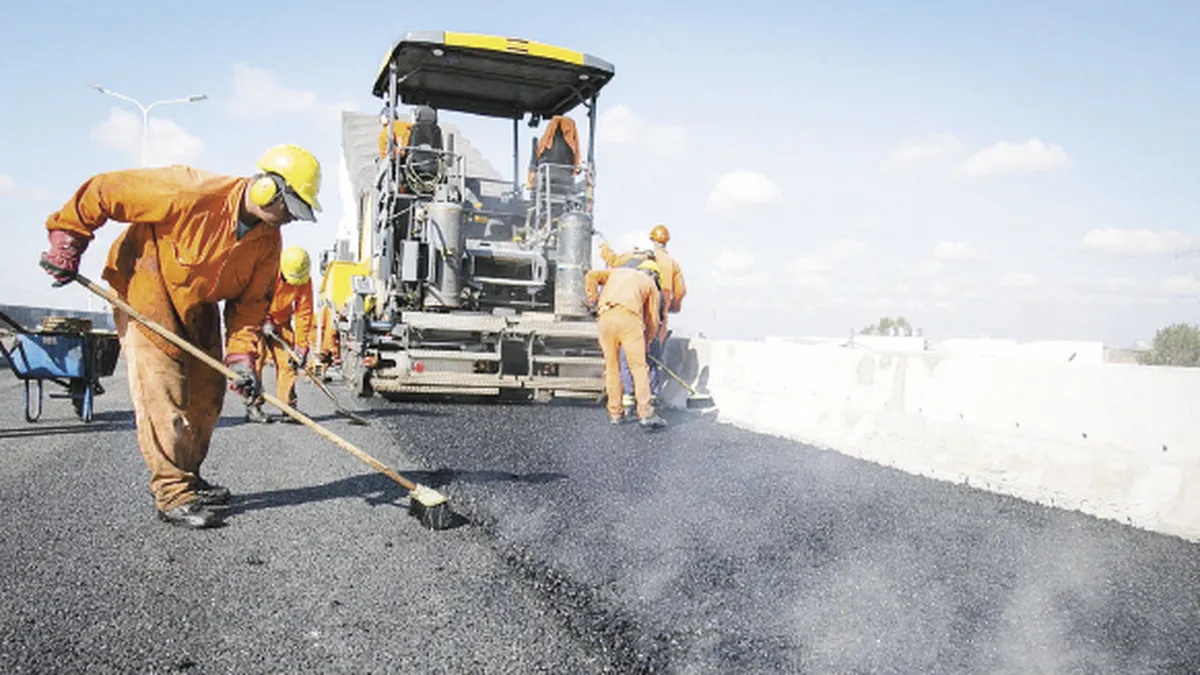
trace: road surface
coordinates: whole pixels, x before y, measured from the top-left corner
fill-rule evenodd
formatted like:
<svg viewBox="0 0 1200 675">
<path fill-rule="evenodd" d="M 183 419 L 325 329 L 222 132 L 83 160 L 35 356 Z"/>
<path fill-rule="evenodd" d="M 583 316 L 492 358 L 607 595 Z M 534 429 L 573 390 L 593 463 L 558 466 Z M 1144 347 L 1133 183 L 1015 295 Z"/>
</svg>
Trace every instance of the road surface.
<svg viewBox="0 0 1200 675">
<path fill-rule="evenodd" d="M 307 382 L 300 387 L 301 403 L 316 419 L 398 471 L 447 493 L 462 521 L 450 531 L 428 532 L 407 514 L 405 490 L 301 425 L 245 425 L 237 397 L 229 396 L 204 474 L 235 491 L 226 527 L 199 533 L 175 528 L 154 520 L 144 465 L 137 450 L 122 364 L 97 402 L 97 419 L 84 425 L 64 400 L 47 401 L 43 420 L 30 425 L 21 418 L 20 384 L 6 371 L 0 380 L 0 672 L 446 672 L 1179 673 L 1200 671 L 1200 546 L 1115 523 L 919 477 L 719 423 L 711 416 L 669 411 L 670 430 L 650 435 L 633 425 L 610 429 L 603 409 L 575 404 L 530 405 L 344 400 L 374 422 L 369 428 L 347 425 Z"/>
</svg>

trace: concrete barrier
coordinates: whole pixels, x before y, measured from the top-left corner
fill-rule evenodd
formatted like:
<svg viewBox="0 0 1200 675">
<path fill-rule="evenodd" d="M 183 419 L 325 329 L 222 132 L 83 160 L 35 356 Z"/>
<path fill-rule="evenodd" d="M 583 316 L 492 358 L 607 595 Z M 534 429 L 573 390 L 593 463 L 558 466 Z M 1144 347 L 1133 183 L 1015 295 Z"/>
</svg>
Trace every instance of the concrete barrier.
<svg viewBox="0 0 1200 675">
<path fill-rule="evenodd" d="M 672 342 L 665 354 L 681 375 L 714 397 L 720 420 L 758 431 L 783 436 L 917 474 L 957 482 L 1045 504 L 1067 508 L 1200 542 L 1200 433 L 1192 417 L 1200 407 L 1200 370 L 1029 358 L 1018 356 L 951 355 L 935 352 L 898 354 L 828 345 L 682 340 Z M 687 395 L 678 390 L 666 397 L 669 404 L 679 405 Z"/>
</svg>

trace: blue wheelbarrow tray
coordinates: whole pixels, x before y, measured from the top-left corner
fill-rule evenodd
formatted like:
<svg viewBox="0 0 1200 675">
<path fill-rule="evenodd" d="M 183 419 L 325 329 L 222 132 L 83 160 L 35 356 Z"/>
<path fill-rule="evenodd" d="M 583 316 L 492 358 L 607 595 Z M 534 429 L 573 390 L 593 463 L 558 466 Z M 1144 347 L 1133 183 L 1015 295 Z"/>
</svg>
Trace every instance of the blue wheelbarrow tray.
<svg viewBox="0 0 1200 675">
<path fill-rule="evenodd" d="M 94 397 L 103 392 L 99 379 L 113 374 L 119 356 L 120 346 L 116 334 L 109 332 L 56 332 L 48 331 L 16 333 L 11 349 L 0 342 L 0 348 L 17 378 L 23 380 L 25 385 L 25 419 L 34 423 L 42 414 L 43 382 L 49 380 L 67 389 L 67 394 L 50 393 L 50 398 L 69 398 L 73 400 L 77 414 L 86 422 L 92 421 Z"/>
</svg>

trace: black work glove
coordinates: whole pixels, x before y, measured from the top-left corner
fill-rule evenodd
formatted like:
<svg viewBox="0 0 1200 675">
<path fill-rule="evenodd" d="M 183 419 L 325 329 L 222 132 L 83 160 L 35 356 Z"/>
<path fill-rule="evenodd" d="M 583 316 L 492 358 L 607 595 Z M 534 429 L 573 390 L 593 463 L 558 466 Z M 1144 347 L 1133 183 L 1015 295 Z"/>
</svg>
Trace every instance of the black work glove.
<svg viewBox="0 0 1200 675">
<path fill-rule="evenodd" d="M 253 355 L 246 353 L 233 353 L 226 356 L 225 363 L 240 379 L 231 383 L 230 390 L 237 392 L 249 401 L 257 400 L 262 390 L 261 383 L 255 371 Z"/>
<path fill-rule="evenodd" d="M 296 352 L 296 356 L 300 359 L 297 361 L 289 356 L 289 364 L 293 369 L 298 371 L 304 369 L 308 360 L 309 351 L 308 347 Z"/>
</svg>

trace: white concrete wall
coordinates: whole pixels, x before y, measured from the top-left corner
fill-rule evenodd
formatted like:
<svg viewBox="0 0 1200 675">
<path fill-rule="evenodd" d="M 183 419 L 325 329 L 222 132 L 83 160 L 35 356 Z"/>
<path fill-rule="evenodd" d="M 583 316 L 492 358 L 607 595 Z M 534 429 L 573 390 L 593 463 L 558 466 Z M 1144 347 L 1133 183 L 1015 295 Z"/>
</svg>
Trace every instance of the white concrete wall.
<svg viewBox="0 0 1200 675">
<path fill-rule="evenodd" d="M 1006 356 L 951 355 L 934 352 L 899 354 L 825 345 L 694 340 L 672 346 L 667 355 L 689 381 L 700 379 L 717 404 L 720 420 L 755 430 L 785 436 L 914 473 L 957 482 L 1200 541 L 1200 369 L 1164 368 L 1016 355 Z M 1062 354 L 1051 349 L 1040 355 Z"/>
</svg>

